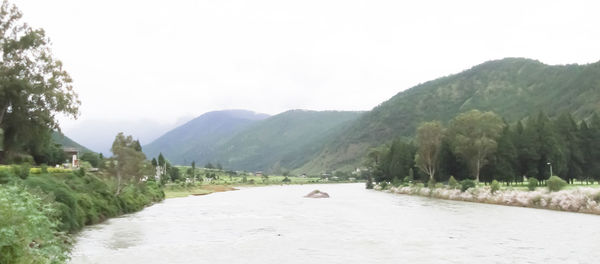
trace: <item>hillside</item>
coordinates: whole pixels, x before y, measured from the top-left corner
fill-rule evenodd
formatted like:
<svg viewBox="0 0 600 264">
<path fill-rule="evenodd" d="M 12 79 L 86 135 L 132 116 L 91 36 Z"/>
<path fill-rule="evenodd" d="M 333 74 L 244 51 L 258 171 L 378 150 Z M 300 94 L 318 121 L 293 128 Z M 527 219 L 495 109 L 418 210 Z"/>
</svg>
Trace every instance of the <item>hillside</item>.
<svg viewBox="0 0 600 264">
<path fill-rule="evenodd" d="M 326 142 L 331 140 L 332 136 L 343 132 L 344 125 L 360 116 L 362 112 L 320 111 L 292 110 L 271 117 L 256 123 L 241 131 L 221 146 L 215 156 L 215 161 L 221 162 L 226 168 L 242 170 L 263 170 L 277 173 L 286 170 L 297 168 L 306 163 L 318 153 Z"/>
<path fill-rule="evenodd" d="M 401 92 L 364 115 L 351 125 L 345 132 L 338 135 L 324 147 L 318 156 L 303 166 L 299 171 L 316 172 L 327 169 L 350 168 L 359 164 L 369 148 L 385 143 L 398 136 L 412 136 L 417 125 L 422 121 L 439 120 L 446 122 L 457 114 L 471 109 L 490 110 L 496 112 L 510 121 L 514 121 L 541 110 L 553 116 L 563 111 L 571 112 L 576 118 L 587 118 L 595 111 L 600 111 L 600 62 L 586 65 L 549 66 L 534 60 L 515 58 L 509 58 L 500 60 L 486 62 L 463 72 L 424 83 Z"/>
<path fill-rule="evenodd" d="M 58 132 L 53 132 L 52 134 L 52 138 L 55 143 L 59 144 L 63 147 L 69 147 L 78 149 L 81 153 L 92 152 L 91 150 L 74 141 L 68 137 Z"/>
<path fill-rule="evenodd" d="M 212 161 L 215 152 L 218 150 L 219 146 L 233 135 L 253 123 L 268 117 L 268 115 L 255 113 L 250 111 L 240 110 L 225 110 L 223 111 L 215 111 L 206 113 L 172 130 L 161 136 L 148 145 L 143 146 L 143 150 L 149 159 L 156 157 L 162 152 L 173 164 L 188 164 L 194 161 L 203 166 L 205 162 Z"/>
</svg>

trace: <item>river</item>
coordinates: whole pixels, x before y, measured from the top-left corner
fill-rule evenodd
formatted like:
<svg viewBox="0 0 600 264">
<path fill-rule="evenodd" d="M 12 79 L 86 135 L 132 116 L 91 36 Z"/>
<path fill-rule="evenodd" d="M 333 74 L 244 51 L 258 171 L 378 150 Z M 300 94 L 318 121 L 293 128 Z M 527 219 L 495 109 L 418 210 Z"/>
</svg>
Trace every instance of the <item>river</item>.
<svg viewBox="0 0 600 264">
<path fill-rule="evenodd" d="M 136 213 L 117 218 L 86 228 L 76 236 L 76 242 L 72 254 L 72 263 L 349 263 L 600 263 L 600 216 L 543 210 L 432 199 L 414 196 L 398 195 L 364 189 L 364 184 L 329 184 L 256 187 L 208 195 L 169 199 Z M 315 188 L 329 193 L 332 198 L 324 199 L 302 198 Z"/>
</svg>

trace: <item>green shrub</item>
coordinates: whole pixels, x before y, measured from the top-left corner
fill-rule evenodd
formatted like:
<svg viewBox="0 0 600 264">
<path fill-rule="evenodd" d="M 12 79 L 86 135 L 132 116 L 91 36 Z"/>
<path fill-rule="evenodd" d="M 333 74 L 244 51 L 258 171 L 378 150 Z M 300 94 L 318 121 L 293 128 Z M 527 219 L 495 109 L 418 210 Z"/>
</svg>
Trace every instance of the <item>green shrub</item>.
<svg viewBox="0 0 600 264">
<path fill-rule="evenodd" d="M 371 177 L 368 177 L 367 181 L 366 182 L 366 189 L 373 189 L 374 187 L 373 181 L 372 181 Z"/>
<path fill-rule="evenodd" d="M 385 182 L 382 182 L 379 184 L 382 190 L 386 190 L 388 187 L 388 183 L 384 181 Z"/>
<path fill-rule="evenodd" d="M 282 183 L 287 183 L 285 184 L 290 183 L 291 183 L 291 181 L 286 175 L 285 177 L 282 181 Z"/>
<path fill-rule="evenodd" d="M 3 169 L 0 169 L 0 184 L 4 184 L 9 183 L 12 177 L 11 173 L 7 170 Z"/>
<path fill-rule="evenodd" d="M 451 189 L 455 189 L 459 188 L 460 184 L 453 176 L 450 176 L 449 180 L 448 181 L 448 185 Z"/>
<path fill-rule="evenodd" d="M 45 173 L 44 174 L 48 173 L 48 166 L 45 164 L 41 164 L 40 167 L 41 173 Z"/>
<path fill-rule="evenodd" d="M 427 184 L 427 187 L 432 189 L 435 188 L 436 183 L 435 179 L 431 178 L 431 180 L 430 178 Z"/>
<path fill-rule="evenodd" d="M 401 182 L 397 176 L 395 176 L 392 181 L 392 185 L 395 187 L 399 187 L 401 184 Z"/>
<path fill-rule="evenodd" d="M 437 188 L 444 188 L 444 184 L 442 183 L 436 183 L 434 187 Z"/>
<path fill-rule="evenodd" d="M 546 181 L 549 191 L 553 192 L 555 191 L 559 191 L 564 188 L 567 184 L 567 182 L 557 176 L 552 176 Z"/>
<path fill-rule="evenodd" d="M 474 181 L 470 179 L 465 179 L 460 182 L 461 184 L 461 192 L 464 192 L 470 188 L 474 188 L 476 186 L 475 181 Z"/>
<path fill-rule="evenodd" d="M 27 164 L 29 163 L 25 163 L 21 165 L 14 165 L 12 166 L 14 174 L 18 176 L 19 178 L 23 179 L 27 179 L 30 173 L 31 165 Z"/>
<path fill-rule="evenodd" d="M 42 172 L 41 168 L 30 168 L 30 169 L 29 173 L 32 174 L 41 174 Z"/>
<path fill-rule="evenodd" d="M 490 186 L 491 188 L 491 193 L 493 194 L 499 190 L 500 190 L 500 184 L 497 180 L 493 180 Z"/>
<path fill-rule="evenodd" d="M 528 179 L 528 183 L 527 186 L 529 191 L 534 191 L 535 189 L 538 185 L 538 181 L 537 179 L 532 177 Z"/>
<path fill-rule="evenodd" d="M 53 218 L 54 210 L 50 204 L 43 203 L 41 199 L 33 195 L 20 187 L 12 186 L 8 187 L 0 186 L 0 233 L 2 237 L 0 240 L 0 263 L 62 263 L 67 261 L 67 245 L 63 242 L 69 239 L 62 234 L 57 233 L 57 220 Z"/>
</svg>

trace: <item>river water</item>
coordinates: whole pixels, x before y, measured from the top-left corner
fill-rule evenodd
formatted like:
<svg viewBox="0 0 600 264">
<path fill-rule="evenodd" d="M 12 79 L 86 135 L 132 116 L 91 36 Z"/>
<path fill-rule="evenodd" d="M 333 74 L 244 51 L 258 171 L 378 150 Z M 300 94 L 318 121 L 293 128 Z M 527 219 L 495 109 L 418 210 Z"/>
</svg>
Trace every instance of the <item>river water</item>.
<svg viewBox="0 0 600 264">
<path fill-rule="evenodd" d="M 85 228 L 78 236 L 72 255 L 72 263 L 338 263 L 600 263 L 600 216 L 524 208 L 439 200 L 413 196 L 397 195 L 364 189 L 364 184 L 332 184 L 255 187 L 204 196 L 169 199 L 138 212 Z M 309 199 L 302 196 L 316 189 L 330 193 L 331 199 Z"/>
</svg>

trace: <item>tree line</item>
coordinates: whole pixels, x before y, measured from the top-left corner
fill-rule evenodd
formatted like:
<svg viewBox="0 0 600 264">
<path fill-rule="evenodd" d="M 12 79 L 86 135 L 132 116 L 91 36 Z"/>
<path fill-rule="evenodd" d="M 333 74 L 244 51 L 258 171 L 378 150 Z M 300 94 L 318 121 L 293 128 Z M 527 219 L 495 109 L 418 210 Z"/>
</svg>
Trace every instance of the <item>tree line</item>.
<svg viewBox="0 0 600 264">
<path fill-rule="evenodd" d="M 475 109 L 454 117 L 446 126 L 438 121 L 423 122 L 418 126 L 414 139 L 396 139 L 391 144 L 378 147 L 368 153 L 366 161 L 374 181 L 379 182 L 410 181 L 435 182 L 447 182 L 452 175 L 456 180 L 470 179 L 483 182 L 491 182 L 495 180 L 509 184 L 522 182 L 527 178 L 534 178 L 541 182 L 545 181 L 551 176 L 549 171 L 572 184 L 575 180 L 591 182 L 600 180 L 600 117 L 595 113 L 586 120 L 576 121 L 570 113 L 563 113 L 552 119 L 542 112 L 528 117 L 511 124 L 493 112 L 482 112 Z"/>
</svg>

